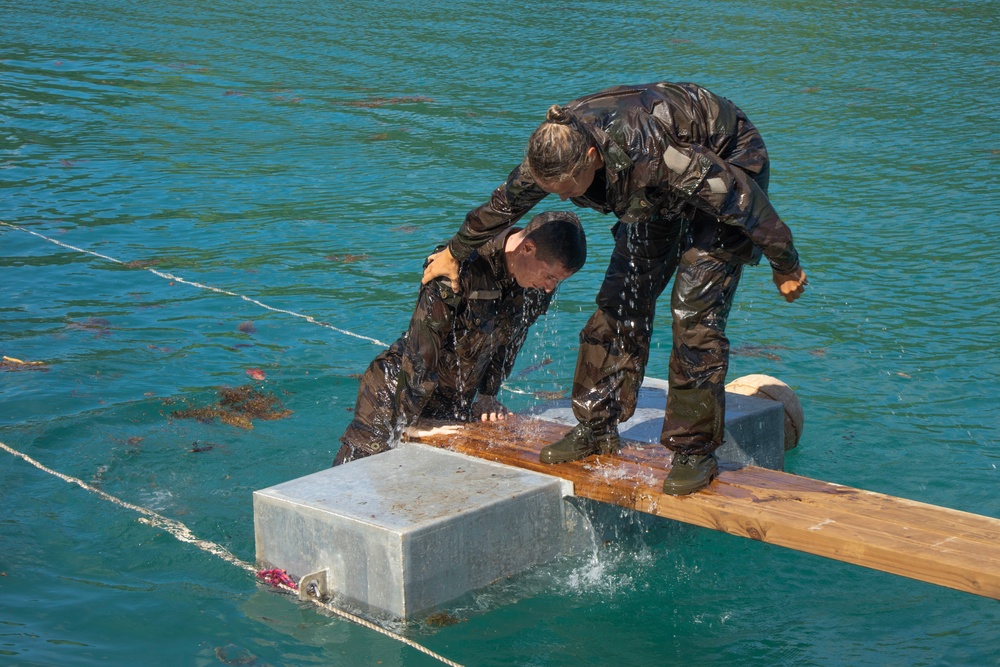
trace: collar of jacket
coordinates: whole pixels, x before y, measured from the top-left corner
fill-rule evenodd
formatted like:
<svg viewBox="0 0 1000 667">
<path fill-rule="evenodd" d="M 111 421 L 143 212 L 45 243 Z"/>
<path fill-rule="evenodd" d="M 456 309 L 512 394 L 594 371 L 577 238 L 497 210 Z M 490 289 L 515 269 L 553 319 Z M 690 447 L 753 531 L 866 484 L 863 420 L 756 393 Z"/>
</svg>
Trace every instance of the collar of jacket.
<svg viewBox="0 0 1000 667">
<path fill-rule="evenodd" d="M 632 166 L 632 161 L 628 155 L 610 136 L 602 127 L 592 121 L 583 121 L 578 124 L 588 133 L 600 152 L 605 165 L 608 182 L 616 184 Z"/>
<path fill-rule="evenodd" d="M 508 237 L 513 233 L 521 231 L 520 227 L 510 227 L 488 241 L 475 252 L 480 257 L 486 261 L 490 268 L 494 279 L 504 287 L 517 283 L 508 271 L 505 259 L 505 247 Z"/>
</svg>

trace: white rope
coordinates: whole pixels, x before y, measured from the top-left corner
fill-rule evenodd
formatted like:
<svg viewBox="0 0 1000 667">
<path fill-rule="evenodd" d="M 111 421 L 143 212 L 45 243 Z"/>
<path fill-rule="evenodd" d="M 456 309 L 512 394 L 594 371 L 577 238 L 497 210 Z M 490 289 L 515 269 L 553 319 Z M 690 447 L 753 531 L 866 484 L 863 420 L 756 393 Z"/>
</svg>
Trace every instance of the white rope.
<svg viewBox="0 0 1000 667">
<path fill-rule="evenodd" d="M 183 523 L 163 516 L 154 511 L 128 502 L 111 495 L 79 479 L 59 472 L 47 467 L 31 457 L 0 442 L 0 448 L 14 456 L 23 460 L 40 470 L 97 495 L 105 500 L 142 515 L 138 522 L 165 530 L 180 541 L 191 544 L 236 566 L 241 568 L 256 577 L 256 569 L 250 564 L 240 559 L 220 544 L 196 537 Z M 463 667 L 458 663 L 454 662 L 409 639 L 355 615 L 335 607 L 316 598 L 307 598 L 316 605 L 344 619 L 405 644 L 452 667 Z M 294 589 L 277 583 L 278 588 L 297 593 Z"/>
<path fill-rule="evenodd" d="M 362 335 L 336 327 L 328 323 L 317 320 L 311 316 L 284 309 L 274 307 L 248 296 L 227 290 L 187 280 L 175 275 L 148 267 L 141 268 L 161 278 L 224 295 L 236 297 L 270 311 L 289 315 L 303 319 L 310 323 L 330 329 L 342 334 L 360 339 L 387 348 L 388 344 L 373 338 Z M 120 265 L 127 265 L 128 263 L 110 256 L 74 246 L 49 237 L 24 227 L 6 222 L 0 220 L 0 226 L 6 227 L 27 233 L 64 248 L 96 257 Z"/>
<path fill-rule="evenodd" d="M 159 277 L 228 296 L 234 296 L 270 311 L 286 314 L 303 319 L 313 324 L 331 329 L 345 335 L 368 341 L 379 346 L 388 347 L 388 344 L 373 338 L 338 328 L 328 323 L 316 320 L 311 316 L 271 306 L 253 298 L 234 292 L 184 279 L 175 275 L 153 269 L 149 267 L 142 267 L 147 271 Z M 96 257 L 120 265 L 127 265 L 128 263 L 113 257 L 64 243 L 24 227 L 6 222 L 0 220 L 0 226 L 6 227 L 27 233 L 64 248 Z M 516 389 L 504 382 L 502 388 L 510 393 L 533 396 L 534 392 Z"/>
</svg>

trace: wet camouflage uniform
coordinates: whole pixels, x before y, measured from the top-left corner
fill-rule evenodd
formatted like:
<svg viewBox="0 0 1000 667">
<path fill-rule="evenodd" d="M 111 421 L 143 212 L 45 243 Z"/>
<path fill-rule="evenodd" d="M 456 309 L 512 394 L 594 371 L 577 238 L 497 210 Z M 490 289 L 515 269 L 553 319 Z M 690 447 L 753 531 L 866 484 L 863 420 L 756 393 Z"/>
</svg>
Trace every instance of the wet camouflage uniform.
<svg viewBox="0 0 1000 667">
<path fill-rule="evenodd" d="M 460 294 L 453 293 L 447 279 L 439 279 L 421 287 L 417 304 L 407 332 L 373 360 L 361 380 L 353 420 L 340 440 L 343 444 L 333 465 L 387 450 L 393 440 L 398 441 L 403 426 L 412 424 L 418 416 L 461 421 L 469 419 L 475 395 L 494 397 L 511 370 L 529 328 L 548 308 L 552 296 L 542 290 L 521 288 L 508 272 L 504 260 L 504 245 L 509 234 L 518 231 L 514 227 L 484 245 L 460 266 Z"/>
<path fill-rule="evenodd" d="M 676 271 L 671 299 L 673 344 L 669 368 L 669 393 L 661 442 L 671 450 L 697 454 L 709 453 L 722 444 L 729 343 L 724 330 L 744 263 L 758 263 L 762 252 L 778 273 L 792 273 L 800 267 L 791 234 L 766 197 L 769 163 L 762 137 L 743 112 L 729 101 L 693 84 L 656 83 L 647 85 L 615 87 L 567 104 L 600 152 L 605 164 L 584 196 L 572 199 L 574 204 L 618 216 L 612 231 L 617 242 L 597 300 L 598 309 L 580 334 L 581 345 L 573 387 L 573 409 L 578 420 L 599 429 L 627 420 L 633 413 L 648 357 L 656 301 Z M 449 245 L 455 258 L 462 259 L 498 230 L 515 222 L 547 194 L 518 166 L 484 205 L 470 212 Z"/>
</svg>

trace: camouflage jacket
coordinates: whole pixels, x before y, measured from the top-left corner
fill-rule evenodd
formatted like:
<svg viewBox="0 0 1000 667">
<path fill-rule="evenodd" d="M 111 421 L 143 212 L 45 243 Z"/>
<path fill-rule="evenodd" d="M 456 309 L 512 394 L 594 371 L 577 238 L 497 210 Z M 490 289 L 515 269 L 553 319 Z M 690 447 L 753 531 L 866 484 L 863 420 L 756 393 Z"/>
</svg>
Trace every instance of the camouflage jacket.
<svg viewBox="0 0 1000 667">
<path fill-rule="evenodd" d="M 622 223 L 634 223 L 657 217 L 692 219 L 698 210 L 739 229 L 752 241 L 753 256 L 743 257 L 743 261 L 757 261 L 762 251 L 777 271 L 788 274 L 800 266 L 790 230 L 781 220 L 764 192 L 747 174 L 758 174 L 767 167 L 767 153 L 759 134 L 740 109 L 727 100 L 691 83 L 655 83 L 646 85 L 614 87 L 570 102 L 567 106 L 575 114 L 604 159 L 606 192 L 601 202 L 586 196 L 571 199 L 575 205 L 615 214 Z M 486 203 L 468 213 L 462 227 L 449 243 L 452 254 L 460 261 L 501 229 L 514 223 L 547 195 L 518 165 Z"/>
<path fill-rule="evenodd" d="M 406 413 L 418 417 L 432 397 L 434 406 L 450 410 L 468 408 L 477 393 L 493 397 L 511 371 L 529 328 L 548 308 L 552 295 L 541 290 L 521 288 L 506 269 L 504 247 L 507 237 L 517 229 L 513 227 L 483 245 L 460 265 L 460 293 L 453 292 L 447 279 L 439 279 L 422 286 L 409 329 L 396 344 L 403 347 L 414 377 L 409 378 L 409 396 L 404 398 Z"/>
</svg>

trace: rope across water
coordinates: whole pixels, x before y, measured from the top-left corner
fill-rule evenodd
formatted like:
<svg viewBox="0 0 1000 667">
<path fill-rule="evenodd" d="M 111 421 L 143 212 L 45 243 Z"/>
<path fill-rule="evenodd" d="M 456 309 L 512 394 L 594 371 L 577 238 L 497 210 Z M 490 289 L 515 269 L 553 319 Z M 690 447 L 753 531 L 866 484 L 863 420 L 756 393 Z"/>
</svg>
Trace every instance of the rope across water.
<svg viewBox="0 0 1000 667">
<path fill-rule="evenodd" d="M 342 334 L 370 342 L 370 343 L 388 348 L 388 344 L 373 338 L 342 329 L 325 322 L 317 320 L 311 316 L 272 306 L 246 295 L 184 279 L 184 278 L 148 267 L 142 267 L 147 271 L 161 278 L 224 295 L 236 297 L 270 311 L 289 315 L 303 319 L 313 324 L 334 330 Z M 129 263 L 113 257 L 67 244 L 24 227 L 6 222 L 0 220 L 0 226 L 27 233 L 64 248 L 99 258 L 120 265 L 125 265 Z"/>
<path fill-rule="evenodd" d="M 39 470 L 92 493 L 104 500 L 140 514 L 139 522 L 164 530 L 180 541 L 196 546 L 200 549 L 244 570 L 256 578 L 258 572 L 254 566 L 242 560 L 221 545 L 196 537 L 184 523 L 163 516 L 147 508 L 133 504 L 111 495 L 75 477 L 70 476 L 47 467 L 31 457 L 1 442 L 0 449 L 30 464 Z M 452 667 L 463 667 L 458 663 L 454 662 L 409 639 L 366 620 L 315 598 L 307 598 L 316 605 L 346 620 L 389 637 Z M 269 581 L 270 585 L 291 592 L 298 592 L 295 588 L 276 581 Z"/>
<path fill-rule="evenodd" d="M 51 469 L 28 456 L 0 442 L 0 448 L 45 472 L 93 493 L 105 500 L 140 514 L 139 522 L 167 531 L 178 540 L 191 544 L 244 570 L 256 577 L 257 571 L 252 565 L 243 561 L 220 545 L 197 537 L 182 523 L 163 516 L 153 511 L 117 498 L 78 479 Z M 293 316 L 351 337 L 366 341 L 374 345 L 388 347 L 388 343 L 338 327 L 305 314 L 272 306 L 257 299 L 239 293 L 186 279 L 176 275 L 149 267 L 140 267 L 150 273 L 164 279 L 223 295 L 235 297 L 269 311 Z M 461 666 L 408 639 L 348 612 L 339 609 L 314 598 L 309 598 L 313 603 L 340 617 L 399 641 L 448 665 Z M 0 221 L 0 226 L 28 234 L 58 246 L 123 266 L 130 263 L 114 257 L 68 244 L 20 225 Z M 295 593 L 295 589 L 281 583 L 268 581 L 274 586 Z M 505 383 L 504 388 L 514 393 L 527 394 L 531 393 L 509 387 Z"/>
</svg>

